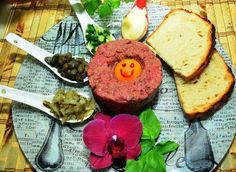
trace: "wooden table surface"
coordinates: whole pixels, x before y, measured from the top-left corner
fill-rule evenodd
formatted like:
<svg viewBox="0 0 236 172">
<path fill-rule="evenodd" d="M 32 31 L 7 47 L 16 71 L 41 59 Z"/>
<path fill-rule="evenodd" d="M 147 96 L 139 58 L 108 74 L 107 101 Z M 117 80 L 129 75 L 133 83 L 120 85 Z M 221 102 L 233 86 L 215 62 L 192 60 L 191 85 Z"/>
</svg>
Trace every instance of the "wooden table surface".
<svg viewBox="0 0 236 172">
<path fill-rule="evenodd" d="M 48 29 L 66 17 L 74 14 L 67 0 L 43 0 L 40 2 L 31 2 L 22 4 L 4 5 L 1 0 L 0 7 L 0 84 L 14 87 L 15 80 L 20 68 L 26 54 L 25 52 L 7 43 L 5 39 L 7 33 L 11 32 L 15 33 L 32 42 L 34 42 L 40 38 Z M 206 12 L 207 17 L 214 25 L 216 29 L 216 36 L 220 41 L 226 51 L 233 61 L 235 68 L 236 66 L 236 0 L 203 0 L 199 1 L 193 0 L 155 0 L 156 3 L 168 6 L 172 8 L 185 8 L 193 11 L 197 13 L 202 13 Z M 6 99 L 0 98 L 0 171 L 34 171 L 31 165 L 26 159 L 19 146 L 14 130 L 11 115 L 11 101 Z M 228 172 L 236 172 L 236 139 L 235 139 L 229 151 L 217 171 Z"/>
</svg>

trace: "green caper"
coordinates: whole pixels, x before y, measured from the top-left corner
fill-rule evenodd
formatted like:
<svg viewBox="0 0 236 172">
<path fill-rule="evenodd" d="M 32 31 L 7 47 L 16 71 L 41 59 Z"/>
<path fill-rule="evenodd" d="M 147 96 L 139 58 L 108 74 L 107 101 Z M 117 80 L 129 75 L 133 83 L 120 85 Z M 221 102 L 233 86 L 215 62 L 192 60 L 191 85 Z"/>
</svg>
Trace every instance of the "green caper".
<svg viewBox="0 0 236 172">
<path fill-rule="evenodd" d="M 72 54 L 69 52 L 64 54 L 66 57 L 66 58 L 71 59 L 72 58 Z"/>
<path fill-rule="evenodd" d="M 52 57 L 50 65 L 54 67 L 56 67 L 58 62 L 59 55 L 57 54 L 56 54 Z"/>
<path fill-rule="evenodd" d="M 68 67 L 71 69 L 75 68 L 76 67 L 78 63 L 77 64 L 76 60 L 72 59 L 74 60 L 72 60 L 68 63 Z"/>
<path fill-rule="evenodd" d="M 62 77 L 66 77 L 66 73 L 62 72 L 63 73 L 60 73 Z"/>
<path fill-rule="evenodd" d="M 84 65 L 82 64 L 81 63 L 78 67 L 78 71 L 79 73 L 83 73 L 84 69 Z"/>
<path fill-rule="evenodd" d="M 67 72 L 66 74 L 65 72 L 65 77 L 69 79 L 74 80 L 75 78 L 76 77 L 72 74 L 70 73 L 72 72 Z"/>
<path fill-rule="evenodd" d="M 87 64 L 84 68 L 84 70 L 87 74 L 88 68 Z"/>
<path fill-rule="evenodd" d="M 71 53 L 67 53 L 65 54 L 66 62 L 70 62 L 73 58 L 72 59 L 72 54 Z"/>
<path fill-rule="evenodd" d="M 83 78 L 79 75 L 76 76 L 76 81 L 78 82 L 82 82 L 83 80 Z"/>
<path fill-rule="evenodd" d="M 87 76 L 87 74 L 86 73 L 82 73 L 81 76 L 82 78 L 86 78 Z"/>
<path fill-rule="evenodd" d="M 51 65 L 52 57 L 46 57 L 45 60 L 49 65 Z"/>
<path fill-rule="evenodd" d="M 81 64 L 83 60 L 81 59 L 83 58 L 76 58 L 75 60 L 80 64 Z"/>
<path fill-rule="evenodd" d="M 67 71 L 68 67 L 69 67 L 68 64 L 69 63 L 65 63 L 62 68 L 63 71 Z"/>
<path fill-rule="evenodd" d="M 57 70 L 60 74 L 61 72 L 62 74 L 63 70 L 62 68 L 58 68 Z"/>
<path fill-rule="evenodd" d="M 78 71 L 76 70 L 78 69 L 73 69 L 69 72 L 73 75 L 76 75 Z"/>
<path fill-rule="evenodd" d="M 81 62 L 82 64 L 87 65 L 89 64 L 84 60 L 86 59 L 82 59 Z"/>
<path fill-rule="evenodd" d="M 63 64 L 64 64 L 66 60 L 64 56 L 59 56 L 58 63 L 59 66 L 63 66 Z"/>
</svg>

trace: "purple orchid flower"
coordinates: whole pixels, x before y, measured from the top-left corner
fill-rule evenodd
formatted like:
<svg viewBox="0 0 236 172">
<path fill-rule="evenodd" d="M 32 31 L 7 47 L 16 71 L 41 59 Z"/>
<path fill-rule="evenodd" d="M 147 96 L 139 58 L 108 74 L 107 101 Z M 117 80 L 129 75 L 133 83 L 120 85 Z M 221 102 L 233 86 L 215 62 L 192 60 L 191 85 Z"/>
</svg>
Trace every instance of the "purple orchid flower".
<svg viewBox="0 0 236 172">
<path fill-rule="evenodd" d="M 89 158 L 90 164 L 93 169 L 99 169 L 106 168 L 112 165 L 114 161 L 121 159 L 135 159 L 141 152 L 141 147 L 139 143 L 142 132 L 142 125 L 138 117 L 133 115 L 125 114 L 121 114 L 116 116 L 112 118 L 109 116 L 101 113 L 97 113 L 95 119 L 95 120 L 89 122 L 87 126 L 83 129 L 83 138 L 84 142 L 87 147 L 91 152 Z"/>
</svg>

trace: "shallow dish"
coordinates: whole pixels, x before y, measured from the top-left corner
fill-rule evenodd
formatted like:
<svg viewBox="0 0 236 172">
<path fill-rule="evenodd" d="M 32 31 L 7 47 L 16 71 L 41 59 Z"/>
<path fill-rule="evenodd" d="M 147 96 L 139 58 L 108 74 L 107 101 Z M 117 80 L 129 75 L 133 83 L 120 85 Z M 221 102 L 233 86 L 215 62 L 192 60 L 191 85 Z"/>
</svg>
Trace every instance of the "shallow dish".
<svg viewBox="0 0 236 172">
<path fill-rule="evenodd" d="M 14 103 L 12 112 L 15 131 L 21 147 L 29 161 L 37 171 L 49 169 L 58 169 L 58 171 L 91 171 L 87 160 L 89 153 L 83 144 L 82 137 L 83 124 L 75 126 L 62 126 L 57 123 L 46 115 L 27 106 L 18 103 Z M 167 172 L 185 172 L 192 171 L 186 166 L 185 159 L 185 142 L 184 135 L 189 126 L 189 122 L 184 116 L 178 101 L 174 80 L 171 72 L 165 64 L 163 67 L 163 82 L 159 89 L 159 93 L 152 105 L 155 112 L 162 125 L 162 131 L 160 140 L 173 140 L 180 144 L 178 151 L 170 156 L 167 161 Z M 234 88 L 233 92 L 226 104 L 216 111 L 213 116 L 201 122 L 203 126 L 208 132 L 209 138 L 214 156 L 214 166 L 212 170 L 219 164 L 224 157 L 233 139 L 236 128 L 236 121 L 235 117 L 236 111 L 236 89 Z M 82 32 L 75 17 L 69 17 L 52 28 L 37 42 L 37 46 L 44 47 L 49 51 L 53 53 L 58 52 L 62 53 L 70 51 L 75 55 L 81 54 L 87 58 L 91 58 L 84 44 L 82 37 Z M 16 88 L 39 93 L 50 94 L 55 92 L 58 88 L 63 87 L 66 89 L 77 89 L 81 91 L 90 92 L 89 86 L 73 87 L 68 85 L 64 85 L 41 64 L 32 58 L 26 57 L 15 84 Z M 157 5 L 149 4 L 148 8 L 151 12 L 149 13 L 150 27 L 149 34 L 158 23 L 160 23 L 164 16 L 170 8 Z M 120 35 L 119 25 L 121 21 L 122 17 L 117 17 L 127 13 L 130 6 L 125 4 L 120 7 L 111 19 L 113 21 L 111 30 L 114 31 L 116 36 Z M 216 47 L 225 58 L 228 63 L 229 59 L 221 45 L 217 42 Z M 100 25 L 106 25 L 108 21 L 102 21 L 95 19 Z M 53 167 L 48 166 L 48 161 L 49 161 L 57 164 Z M 65 28 L 65 25 L 70 26 L 75 29 Z M 64 29 L 67 34 L 61 34 Z M 73 29 L 74 34 L 68 34 Z M 72 37 L 67 39 L 69 35 Z M 54 151 L 47 151 L 52 149 Z M 196 150 L 202 152 L 202 150 Z"/>
</svg>

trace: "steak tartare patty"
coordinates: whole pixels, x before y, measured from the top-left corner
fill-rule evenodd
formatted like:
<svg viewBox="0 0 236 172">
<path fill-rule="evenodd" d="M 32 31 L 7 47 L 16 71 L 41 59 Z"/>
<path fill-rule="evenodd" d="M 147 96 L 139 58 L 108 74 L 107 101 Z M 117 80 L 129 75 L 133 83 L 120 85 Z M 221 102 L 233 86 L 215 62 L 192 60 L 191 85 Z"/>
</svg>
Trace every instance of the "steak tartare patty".
<svg viewBox="0 0 236 172">
<path fill-rule="evenodd" d="M 152 100 L 155 96 L 157 92 L 158 88 L 161 83 L 162 79 L 162 66 L 160 61 L 152 51 L 145 45 L 139 42 L 123 39 L 109 42 L 98 47 L 96 53 L 89 63 L 88 68 L 88 73 L 89 83 L 93 92 L 94 97 L 99 105 L 104 108 L 115 113 L 134 113 L 140 110 Z M 130 69 L 125 69 L 128 67 Z"/>
</svg>

